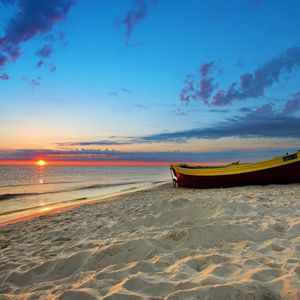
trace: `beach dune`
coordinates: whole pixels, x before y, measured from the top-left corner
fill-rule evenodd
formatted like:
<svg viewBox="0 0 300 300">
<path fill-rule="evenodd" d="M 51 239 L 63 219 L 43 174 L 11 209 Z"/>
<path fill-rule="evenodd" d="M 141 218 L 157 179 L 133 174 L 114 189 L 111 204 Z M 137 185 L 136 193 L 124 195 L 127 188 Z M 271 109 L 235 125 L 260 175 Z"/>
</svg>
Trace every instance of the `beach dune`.
<svg viewBox="0 0 300 300">
<path fill-rule="evenodd" d="M 4 226 L 0 230 L 0 299 L 89 299 L 283 299 L 300 299 L 300 184 L 240 187 L 225 189 L 205 189 L 201 190 L 174 188 L 170 183 L 151 189 L 117 197 L 113 200 L 84 205 L 62 213 L 45 215 L 37 218 Z"/>
</svg>

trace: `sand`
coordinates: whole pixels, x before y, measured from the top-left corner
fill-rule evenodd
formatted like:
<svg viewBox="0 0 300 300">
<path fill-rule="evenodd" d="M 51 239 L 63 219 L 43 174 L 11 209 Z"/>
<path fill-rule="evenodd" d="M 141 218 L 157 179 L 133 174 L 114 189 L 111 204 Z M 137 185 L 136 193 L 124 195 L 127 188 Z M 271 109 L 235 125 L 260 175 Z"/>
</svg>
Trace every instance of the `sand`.
<svg viewBox="0 0 300 300">
<path fill-rule="evenodd" d="M 113 200 L 85 205 L 61 213 L 46 215 L 0 228 L 0 299 L 139 299 L 300 299 L 300 184 L 283 185 L 239 187 L 227 189 L 207 189 L 201 190 L 173 188 L 170 183 L 153 189 L 120 196 Z"/>
</svg>

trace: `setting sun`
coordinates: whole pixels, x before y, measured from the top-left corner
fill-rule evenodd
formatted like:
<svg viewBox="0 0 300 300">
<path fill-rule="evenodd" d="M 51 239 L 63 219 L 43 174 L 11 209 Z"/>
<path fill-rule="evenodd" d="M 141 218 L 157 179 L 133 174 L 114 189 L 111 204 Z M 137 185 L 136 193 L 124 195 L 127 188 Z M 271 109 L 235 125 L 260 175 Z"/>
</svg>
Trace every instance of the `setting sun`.
<svg viewBox="0 0 300 300">
<path fill-rule="evenodd" d="M 36 165 L 40 166 L 44 166 L 48 163 L 47 162 L 43 160 L 39 160 L 35 162 Z"/>
</svg>

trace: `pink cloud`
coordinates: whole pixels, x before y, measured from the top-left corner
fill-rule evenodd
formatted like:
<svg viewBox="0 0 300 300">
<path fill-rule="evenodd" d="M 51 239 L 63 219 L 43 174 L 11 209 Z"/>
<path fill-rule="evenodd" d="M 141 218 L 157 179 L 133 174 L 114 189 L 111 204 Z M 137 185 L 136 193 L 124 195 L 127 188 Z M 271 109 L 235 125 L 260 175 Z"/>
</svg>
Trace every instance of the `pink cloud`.
<svg viewBox="0 0 300 300">
<path fill-rule="evenodd" d="M 128 10 L 125 17 L 119 22 L 117 22 L 117 25 L 123 25 L 125 28 L 125 33 L 126 43 L 128 44 L 132 34 L 132 32 L 136 25 L 140 23 L 143 19 L 145 19 L 148 13 L 148 10 L 149 4 L 152 5 L 157 4 L 158 0 L 153 1 L 141 0 L 134 0 L 132 1 L 134 6 L 132 9 Z"/>
<path fill-rule="evenodd" d="M 289 73 L 295 68 L 300 68 L 300 47 L 294 47 L 288 49 L 283 53 L 276 57 L 268 61 L 254 71 L 253 74 L 249 73 L 245 73 L 240 76 L 240 83 L 238 86 L 235 82 L 231 84 L 227 90 L 220 89 L 216 93 L 213 98 L 212 104 L 217 106 L 221 106 L 226 105 L 230 103 L 235 100 L 246 100 L 250 98 L 257 98 L 265 95 L 265 90 L 273 85 L 279 81 L 282 74 Z"/>
<path fill-rule="evenodd" d="M 180 100 L 181 101 L 189 105 L 190 100 L 200 100 L 207 104 L 210 97 L 213 92 L 217 87 L 214 81 L 214 77 L 210 76 L 214 66 L 214 61 L 210 61 L 212 62 L 202 64 L 199 70 L 200 72 L 201 78 L 198 84 L 194 88 L 194 81 L 195 81 L 193 76 L 189 75 L 187 77 L 184 81 L 185 87 L 181 89 L 179 96 Z"/>
<path fill-rule="evenodd" d="M 68 12 L 75 2 L 74 0 L 38 0 L 40 1 L 30 0 L 25 1 L 21 0 L 16 0 L 14 1 L 6 1 L 7 4 L 15 4 L 17 7 L 17 12 L 15 16 L 10 19 L 4 30 L 4 35 L 0 39 L 0 66 L 3 66 L 8 63 L 8 59 L 2 57 L 8 57 L 15 62 L 21 54 L 21 44 L 29 40 L 38 35 L 42 36 L 49 33 L 57 22 L 64 20 L 67 16 Z M 49 52 L 41 51 L 41 56 L 49 54 Z"/>
</svg>

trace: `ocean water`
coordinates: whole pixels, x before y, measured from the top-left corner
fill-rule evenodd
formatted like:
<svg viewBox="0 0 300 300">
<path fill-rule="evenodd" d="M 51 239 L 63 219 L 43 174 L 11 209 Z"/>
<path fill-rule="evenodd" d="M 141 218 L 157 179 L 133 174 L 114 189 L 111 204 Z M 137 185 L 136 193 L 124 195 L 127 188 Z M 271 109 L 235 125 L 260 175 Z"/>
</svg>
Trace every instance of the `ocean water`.
<svg viewBox="0 0 300 300">
<path fill-rule="evenodd" d="M 8 215 L 15 212 L 23 211 L 33 208 L 46 207 L 54 204 L 70 202 L 78 200 L 90 200 L 112 195 L 125 191 L 133 191 L 137 189 L 150 187 L 157 183 L 170 181 L 170 175 L 169 168 L 165 166 L 164 167 L 120 166 L 122 167 L 112 166 L 46 166 L 42 167 L 36 166 L 0 166 L 0 216 Z"/>
</svg>

